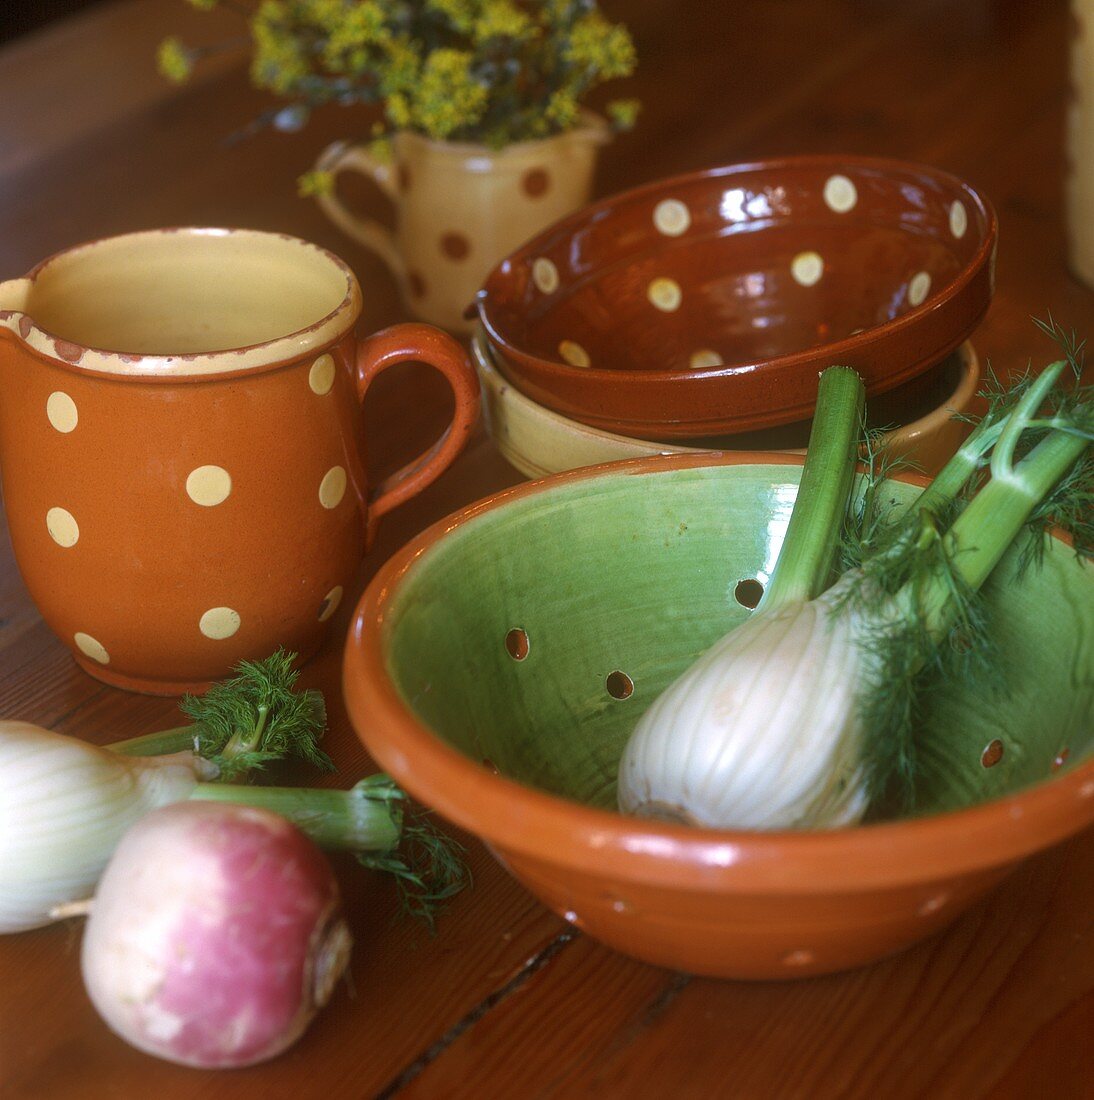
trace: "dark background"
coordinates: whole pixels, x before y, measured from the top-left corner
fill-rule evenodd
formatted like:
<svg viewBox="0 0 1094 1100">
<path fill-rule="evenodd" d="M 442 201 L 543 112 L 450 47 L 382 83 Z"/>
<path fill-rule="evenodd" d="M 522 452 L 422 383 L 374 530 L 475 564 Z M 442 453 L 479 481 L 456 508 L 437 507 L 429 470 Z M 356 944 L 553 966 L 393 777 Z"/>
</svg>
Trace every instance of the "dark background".
<svg viewBox="0 0 1094 1100">
<path fill-rule="evenodd" d="M 36 29 L 55 19 L 85 8 L 105 2 L 105 0 L 5 0 L 0 5 L 0 42 L 11 40 Z"/>
</svg>

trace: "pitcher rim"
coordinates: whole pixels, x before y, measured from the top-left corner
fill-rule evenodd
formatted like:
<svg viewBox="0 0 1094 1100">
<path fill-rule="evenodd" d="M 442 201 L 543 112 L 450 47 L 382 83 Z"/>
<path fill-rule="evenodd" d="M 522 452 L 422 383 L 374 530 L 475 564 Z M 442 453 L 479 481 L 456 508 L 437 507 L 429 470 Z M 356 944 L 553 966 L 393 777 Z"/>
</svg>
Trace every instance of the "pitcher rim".
<svg viewBox="0 0 1094 1100">
<path fill-rule="evenodd" d="M 348 264 L 326 248 L 289 233 L 259 229 L 212 226 L 168 226 L 97 237 L 56 251 L 34 265 L 23 278 L 31 284 L 47 267 L 61 259 L 112 242 L 174 234 L 194 236 L 276 238 L 291 245 L 313 251 L 335 266 L 345 278 L 345 293 L 333 309 L 310 324 L 274 338 L 250 344 L 204 352 L 169 354 L 132 353 L 82 344 L 57 336 L 20 309 L 0 309 L 0 329 L 7 327 L 27 348 L 67 368 L 111 378 L 174 381 L 191 381 L 262 372 L 276 368 L 338 342 L 354 325 L 362 310 L 363 300 L 359 282 Z"/>
</svg>

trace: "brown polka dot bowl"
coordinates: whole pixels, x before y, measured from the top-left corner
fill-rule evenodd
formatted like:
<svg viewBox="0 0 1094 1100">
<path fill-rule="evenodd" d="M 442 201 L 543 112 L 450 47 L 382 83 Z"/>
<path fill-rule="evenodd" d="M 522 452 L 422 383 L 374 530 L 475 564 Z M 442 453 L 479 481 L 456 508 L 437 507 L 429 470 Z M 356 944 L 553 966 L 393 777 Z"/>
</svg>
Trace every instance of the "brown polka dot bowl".
<svg viewBox="0 0 1094 1100">
<path fill-rule="evenodd" d="M 801 471 L 800 457 L 771 454 L 660 456 L 587 468 L 519 485 L 458 512 L 423 533 L 384 564 L 357 607 L 344 656 L 344 687 L 351 719 L 372 756 L 415 796 L 483 839 L 514 876 L 554 911 L 606 945 L 657 965 L 728 978 L 789 978 L 833 971 L 874 961 L 939 931 L 985 894 L 1021 861 L 1094 822 L 1094 573 L 1058 542 L 1048 549 L 1044 569 L 1016 584 L 1013 555 L 988 590 L 1010 684 L 1006 702 L 955 687 L 935 694 L 922 748 L 936 762 L 918 788 L 921 817 L 840 830 L 767 833 L 694 829 L 614 813 L 616 769 L 625 739 L 651 700 L 704 650 L 747 615 L 750 595 L 776 556 Z M 912 498 L 912 478 L 887 485 L 898 501 Z"/>
<path fill-rule="evenodd" d="M 746 433 L 695 440 L 643 440 L 591 427 L 537 404 L 518 390 L 499 372 L 485 338 L 480 333 L 471 342 L 472 358 L 480 379 L 485 427 L 503 457 L 527 477 L 535 477 L 599 463 L 658 454 L 724 450 L 776 450 L 804 454 L 810 425 L 809 421 Z M 968 341 L 937 366 L 907 384 L 871 399 L 868 411 L 871 426 L 885 429 L 883 441 L 890 457 L 927 475 L 934 475 L 967 437 L 972 425 L 961 417 L 974 414 L 980 377 L 979 357 Z"/>
<path fill-rule="evenodd" d="M 292 237 L 244 230 L 178 229 L 129 234 L 72 248 L 41 263 L 28 277 L 0 283 L 0 454 L 5 509 L 17 565 L 42 616 L 88 673 L 117 687 L 168 694 L 197 689 L 226 674 L 242 658 L 262 658 L 281 645 L 306 656 L 319 645 L 382 516 L 437 477 L 457 455 L 477 417 L 479 389 L 467 356 L 451 338 L 424 325 L 397 326 L 360 341 L 353 331 L 362 306 L 361 289 L 347 265 L 323 250 Z M 376 374 L 405 359 L 423 360 L 443 372 L 455 392 L 454 420 L 440 445 L 377 487 L 367 485 L 361 404 Z"/>
<path fill-rule="evenodd" d="M 536 403 L 593 427 L 645 439 L 690 438 L 757 430 L 809 418 L 818 371 L 836 362 L 857 368 L 872 396 L 908 383 L 943 360 L 973 333 L 992 296 L 996 220 L 990 204 L 966 183 L 933 168 L 894 160 L 811 155 L 719 168 L 653 183 L 587 207 L 531 240 L 491 271 L 477 299 L 478 313 L 500 371 Z"/>
</svg>

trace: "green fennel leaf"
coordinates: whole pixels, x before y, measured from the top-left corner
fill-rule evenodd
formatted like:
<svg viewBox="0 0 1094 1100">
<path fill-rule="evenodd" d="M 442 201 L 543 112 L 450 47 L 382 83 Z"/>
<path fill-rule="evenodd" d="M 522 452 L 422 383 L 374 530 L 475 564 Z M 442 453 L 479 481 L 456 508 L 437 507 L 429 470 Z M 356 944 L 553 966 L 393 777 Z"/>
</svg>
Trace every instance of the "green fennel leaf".
<svg viewBox="0 0 1094 1100">
<path fill-rule="evenodd" d="M 437 828 L 428 813 L 413 813 L 405 814 L 399 846 L 394 850 L 381 853 L 359 853 L 356 858 L 363 866 L 389 874 L 394 878 L 399 897 L 399 912 L 421 919 L 433 932 L 437 914 L 447 901 L 471 883 L 471 873 L 465 861 L 463 845 Z"/>
<path fill-rule="evenodd" d="M 220 768 L 220 778 L 227 781 L 279 759 L 298 757 L 322 770 L 333 770 L 333 762 L 317 745 L 327 722 L 323 695 L 316 690 L 295 691 L 298 672 L 292 667 L 296 656 L 281 649 L 263 661 L 240 661 L 233 676 L 212 686 L 203 696 L 185 695 L 179 707 L 194 723 L 196 752 Z"/>
</svg>

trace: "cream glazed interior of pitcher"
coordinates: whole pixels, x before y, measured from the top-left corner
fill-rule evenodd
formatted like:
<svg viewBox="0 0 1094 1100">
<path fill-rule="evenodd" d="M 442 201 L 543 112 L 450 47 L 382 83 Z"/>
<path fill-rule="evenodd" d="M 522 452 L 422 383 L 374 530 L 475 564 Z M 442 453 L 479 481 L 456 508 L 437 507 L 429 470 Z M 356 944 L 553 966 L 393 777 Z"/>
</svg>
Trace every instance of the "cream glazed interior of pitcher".
<svg viewBox="0 0 1094 1100">
<path fill-rule="evenodd" d="M 292 358 L 337 338 L 351 326 L 360 311 L 360 290 L 349 268 L 327 251 L 293 237 L 248 230 L 178 229 L 143 232 L 95 241 L 55 255 L 38 266 L 28 278 L 0 283 L 0 318 L 33 348 L 93 370 L 129 374 L 155 373 L 205 374 L 269 364 Z"/>
</svg>

